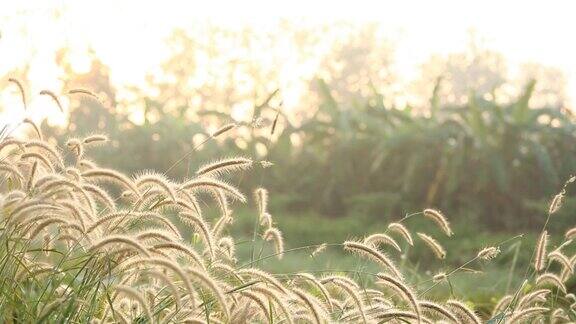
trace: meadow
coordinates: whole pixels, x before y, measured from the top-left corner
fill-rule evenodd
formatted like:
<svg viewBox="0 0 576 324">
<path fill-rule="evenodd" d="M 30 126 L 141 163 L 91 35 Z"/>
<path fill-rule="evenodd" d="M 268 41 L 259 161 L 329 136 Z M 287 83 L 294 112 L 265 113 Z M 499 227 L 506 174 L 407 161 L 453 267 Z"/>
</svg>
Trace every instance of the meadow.
<svg viewBox="0 0 576 324">
<path fill-rule="evenodd" d="M 66 95 L 82 99 L 78 104 L 91 109 L 79 109 L 70 117 L 76 131 L 50 128 L 26 119 L 14 128 L 4 127 L 1 138 L 0 318 L 2 322 L 163 323 L 369 323 L 404 322 L 501 323 L 572 322 L 576 319 L 574 290 L 576 258 L 572 240 L 576 237 L 569 195 L 575 176 L 571 176 L 574 124 L 568 114 L 550 108 L 534 109 L 527 107 L 533 84 L 529 84 L 520 99 L 505 106 L 486 101 L 471 101 L 465 109 L 446 107 L 433 109 L 433 116 L 417 116 L 411 110 L 367 105 L 362 110 L 341 110 L 327 93 L 320 113 L 332 114 L 330 118 L 316 116 L 298 127 L 286 123 L 279 108 L 266 103 L 255 107 L 255 116 L 268 116 L 269 122 L 240 123 L 217 119 L 219 126 L 209 133 L 197 125 L 172 125 L 183 122 L 176 117 L 138 127 L 123 128 L 118 114 L 107 122 L 108 134 L 89 127 L 85 114 L 104 113 L 99 95 L 85 89 L 70 90 Z M 183 131 L 204 133 L 200 139 L 181 148 Z M 20 81 L 11 78 L 11 83 L 20 91 L 24 109 L 27 96 Z M 60 94 L 44 91 L 58 107 Z M 243 145 L 238 133 L 252 132 Z M 154 142 L 146 134 L 160 134 Z M 147 164 L 158 160 L 152 172 Z M 303 145 L 296 146 L 295 133 Z"/>
</svg>

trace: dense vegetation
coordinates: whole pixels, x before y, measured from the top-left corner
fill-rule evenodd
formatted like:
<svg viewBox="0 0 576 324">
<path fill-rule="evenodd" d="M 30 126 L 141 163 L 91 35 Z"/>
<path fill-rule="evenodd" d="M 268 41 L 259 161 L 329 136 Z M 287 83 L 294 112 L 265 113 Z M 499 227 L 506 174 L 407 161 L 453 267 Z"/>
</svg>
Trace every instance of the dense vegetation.
<svg viewBox="0 0 576 324">
<path fill-rule="evenodd" d="M 248 198 L 229 182 L 230 174 L 240 172 L 244 178 L 248 168 L 264 173 L 272 169 L 267 161 L 256 161 L 248 157 L 231 157 L 194 168 L 182 182 L 166 175 L 192 157 L 201 154 L 200 147 L 239 130 L 237 124 L 226 124 L 206 136 L 192 148 L 180 151 L 177 159 L 168 161 L 168 167 L 134 176 L 124 174 L 90 159 L 88 153 L 97 145 L 110 145 L 109 137 L 99 134 L 67 139 L 64 146 L 50 144 L 34 121 L 26 120 L 19 127 L 31 127 L 31 137 L 11 137 L 14 129 L 4 128 L 0 136 L 1 170 L 0 289 L 0 315 L 3 322 L 185 322 L 189 323 L 250 322 L 324 323 L 329 322 L 430 322 L 477 323 L 492 317 L 491 322 L 521 323 L 527 320 L 570 322 L 576 318 L 573 308 L 576 298 L 570 293 L 576 261 L 571 243 L 576 234 L 576 228 L 565 228 L 564 237 L 549 235 L 548 221 L 554 222 L 567 194 L 566 189 L 576 178 L 570 178 L 553 198 L 541 220 L 545 219 L 521 282 L 495 304 L 482 309 L 482 315 L 477 314 L 473 304 L 458 300 L 453 290 L 453 278 L 492 261 L 521 236 L 510 237 L 489 246 L 477 247 L 468 260 L 453 267 L 440 267 L 440 272 L 420 273 L 413 252 L 420 251 L 442 262 L 448 253 L 437 238 L 455 236 L 447 217 L 435 209 L 425 209 L 388 224 L 383 231 L 366 233 L 361 239 L 287 249 L 269 205 L 268 190 L 253 187 L 255 206 L 251 239 L 239 241 L 230 227 L 236 216 L 232 209 L 238 201 L 245 202 Z M 304 250 L 314 258 L 334 248 L 355 255 L 374 270 L 327 269 L 310 273 L 302 268 L 292 273 L 272 273 L 261 270 L 265 262 Z M 450 287 L 450 294 L 430 301 L 429 293 L 440 285 Z M 429 223 L 425 230 L 413 231 L 411 223 L 415 218 Z M 249 254 L 237 254 L 236 249 L 248 246 Z M 73 91 L 93 99 L 95 95 L 86 91 Z M 131 162 L 136 157 L 124 154 Z"/>
<path fill-rule="evenodd" d="M 274 93 L 255 105 L 248 119 L 218 145 L 212 145 L 202 150 L 202 157 L 215 158 L 228 155 L 254 156 L 276 164 L 266 175 L 265 184 L 273 190 L 284 211 L 314 210 L 330 217 L 354 214 L 367 215 L 377 219 L 399 215 L 428 206 L 440 208 L 449 214 L 476 220 L 494 230 L 539 227 L 541 213 L 546 210 L 546 203 L 572 173 L 576 164 L 576 124 L 568 111 L 555 106 L 533 107 L 529 104 L 535 83 L 529 83 L 520 96 L 508 104 L 498 104 L 471 94 L 466 105 L 441 105 L 437 96 L 442 83 L 438 83 L 428 111 L 409 106 L 400 108 L 384 106 L 380 94 L 364 99 L 362 105 L 350 106 L 339 104 L 325 83 L 318 80 L 321 101 L 312 115 L 293 122 L 278 105 Z M 146 99 L 144 125 L 135 125 L 128 117 L 90 100 L 71 114 L 68 130 L 52 130 L 62 141 L 67 133 L 83 135 L 97 123 L 115 139 L 114 145 L 96 153 L 96 157 L 126 171 L 145 169 L 164 169 L 199 140 L 205 132 L 200 125 L 190 120 L 221 123 L 233 120 L 224 112 L 205 110 L 191 112 L 182 107 L 177 114 L 162 114 L 162 102 Z M 172 175 L 185 176 L 202 161 L 194 155 L 173 171 Z M 246 189 L 263 182 L 262 175 L 257 172 L 244 178 L 238 185 Z M 270 136 L 271 125 L 278 116 L 274 136 Z M 256 122 L 267 126 L 263 128 L 254 127 Z M 127 161 L 126 155 L 134 158 Z"/>
</svg>

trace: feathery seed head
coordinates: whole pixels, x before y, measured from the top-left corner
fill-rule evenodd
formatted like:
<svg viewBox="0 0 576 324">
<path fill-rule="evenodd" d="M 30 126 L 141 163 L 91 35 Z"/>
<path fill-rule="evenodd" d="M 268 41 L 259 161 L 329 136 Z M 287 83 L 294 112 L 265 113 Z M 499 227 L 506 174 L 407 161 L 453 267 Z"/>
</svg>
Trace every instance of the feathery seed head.
<svg viewBox="0 0 576 324">
<path fill-rule="evenodd" d="M 450 225 L 446 218 L 440 211 L 433 209 L 425 209 L 423 212 L 424 216 L 434 221 L 443 232 L 449 237 L 453 235 L 453 233 L 450 227 Z"/>
<path fill-rule="evenodd" d="M 488 247 L 479 251 L 477 255 L 477 258 L 485 260 L 490 260 L 496 258 L 500 253 L 501 252 L 499 247 Z"/>
<path fill-rule="evenodd" d="M 432 251 L 437 258 L 440 259 L 444 259 L 446 256 L 446 252 L 444 248 L 433 238 L 430 236 L 423 233 L 418 232 L 417 234 Z"/>
</svg>

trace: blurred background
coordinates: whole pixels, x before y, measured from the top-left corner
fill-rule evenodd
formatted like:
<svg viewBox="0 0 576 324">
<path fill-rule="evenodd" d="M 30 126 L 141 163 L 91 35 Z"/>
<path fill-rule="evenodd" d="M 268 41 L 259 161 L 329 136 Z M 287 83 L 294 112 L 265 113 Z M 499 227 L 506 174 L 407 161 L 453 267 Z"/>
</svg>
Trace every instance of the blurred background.
<svg viewBox="0 0 576 324">
<path fill-rule="evenodd" d="M 574 3 L 567 1 L 414 1 L 390 2 L 357 0 L 352 3 L 297 1 L 215 1 L 200 3 L 180 1 L 147 2 L 102 1 L 14 1 L 0 6 L 0 114 L 2 125 L 15 125 L 27 116 L 41 124 L 45 133 L 62 143 L 66 138 L 94 133 L 107 133 L 113 142 L 91 154 L 100 165 L 133 172 L 149 169 L 164 170 L 212 131 L 231 121 L 241 125 L 227 136 L 206 145 L 168 176 L 179 180 L 209 160 L 240 155 L 274 164 L 266 169 L 258 164 L 247 173 L 229 180 L 248 192 L 261 185 L 271 192 L 271 209 L 290 247 L 327 242 L 336 242 L 382 230 L 388 222 L 431 206 L 442 210 L 454 224 L 456 235 L 452 240 L 439 238 L 450 252 L 442 268 L 469 259 L 480 248 L 524 232 L 526 237 L 506 246 L 502 257 L 493 266 L 493 276 L 459 289 L 478 296 L 515 281 L 508 273 L 530 258 L 532 233 L 542 226 L 550 201 L 576 169 L 576 124 L 572 108 L 576 98 L 576 47 L 570 41 L 576 26 Z M 341 258 L 335 250 L 319 261 L 297 253 L 272 266 L 283 272 L 306 264 L 310 268 L 325 268 L 337 264 L 354 265 L 355 259 Z M 576 200 L 570 186 L 564 208 L 554 218 L 550 228 L 559 235 L 572 226 Z M 235 206 L 237 229 L 249 235 L 255 214 L 252 201 L 248 206 Z M 426 251 L 412 251 L 414 266 L 438 269 Z M 6 80 L 11 77 L 21 79 L 27 94 L 27 110 L 23 109 L 19 91 Z M 91 89 L 100 99 L 66 95 L 70 89 Z M 64 112 L 47 96 L 37 95 L 45 88 L 57 94 Z"/>
</svg>

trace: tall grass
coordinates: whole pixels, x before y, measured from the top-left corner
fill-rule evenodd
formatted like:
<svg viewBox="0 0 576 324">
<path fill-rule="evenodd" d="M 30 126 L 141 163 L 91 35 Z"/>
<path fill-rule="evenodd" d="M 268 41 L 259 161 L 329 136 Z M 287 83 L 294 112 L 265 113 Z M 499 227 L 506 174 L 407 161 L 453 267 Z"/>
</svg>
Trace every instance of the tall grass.
<svg viewBox="0 0 576 324">
<path fill-rule="evenodd" d="M 229 226 L 234 220 L 233 205 L 246 201 L 246 196 L 226 180 L 232 173 L 263 165 L 248 158 L 236 158 L 209 163 L 184 180 L 168 179 L 166 171 L 132 176 L 90 162 L 88 155 L 94 145 L 107 144 L 107 136 L 94 135 L 81 139 L 71 139 L 64 148 L 45 140 L 40 132 L 31 138 L 13 138 L 8 131 L 3 131 L 0 143 L 1 205 L 0 226 L 0 321 L 11 323 L 29 322 L 222 323 L 267 322 L 271 323 L 384 322 L 426 323 L 439 321 L 475 323 L 482 321 L 471 305 L 455 299 L 429 301 L 427 293 L 437 285 L 449 285 L 452 276 L 474 265 L 497 257 L 500 247 L 511 243 L 515 237 L 490 247 L 481 247 L 466 263 L 417 284 L 412 281 L 412 269 L 400 260 L 412 249 L 428 249 L 442 260 L 447 252 L 433 237 L 453 234 L 446 217 L 438 211 L 429 209 L 412 214 L 393 224 L 384 233 L 371 233 L 364 238 L 337 244 L 327 244 L 285 249 L 281 230 L 277 228 L 268 204 L 268 192 L 262 188 L 254 190 L 258 209 L 254 214 L 254 233 L 250 260 L 240 260 L 235 252 L 237 244 Z M 495 307 L 492 322 L 522 322 L 527 319 L 560 322 L 575 321 L 574 308 L 576 299 L 564 284 L 573 277 L 576 256 L 566 255 L 565 248 L 572 243 L 573 229 L 569 231 L 559 247 L 549 252 L 541 241 L 535 249 L 534 269 L 526 269 L 525 282 Z M 351 272 L 324 272 L 319 275 L 303 272 L 280 276 L 258 269 L 261 260 L 281 257 L 294 251 L 308 250 L 312 254 L 323 253 L 327 249 L 343 249 L 379 266 L 379 272 L 369 273 Z M 427 219 L 432 227 L 425 233 L 411 234 L 410 221 L 416 217 Z M 195 148 L 218 136 L 224 136 L 235 125 L 225 125 Z M 216 206 L 220 214 L 210 220 L 204 211 L 209 204 Z M 194 153 L 193 149 L 171 165 L 171 169 Z M 263 243 L 274 249 L 272 254 L 264 254 Z M 542 237 L 548 238 L 547 220 L 542 230 Z M 561 198 L 555 198 L 553 210 L 560 208 Z"/>
</svg>

